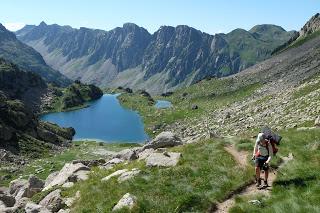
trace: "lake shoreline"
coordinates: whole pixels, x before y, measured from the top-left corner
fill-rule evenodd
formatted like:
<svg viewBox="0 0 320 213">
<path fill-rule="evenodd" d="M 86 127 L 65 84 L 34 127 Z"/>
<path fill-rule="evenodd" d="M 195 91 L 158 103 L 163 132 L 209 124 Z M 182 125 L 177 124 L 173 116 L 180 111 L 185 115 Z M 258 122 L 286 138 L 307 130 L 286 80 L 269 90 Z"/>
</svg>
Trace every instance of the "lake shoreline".
<svg viewBox="0 0 320 213">
<path fill-rule="evenodd" d="M 121 94 L 117 93 L 115 94 L 104 94 L 100 99 L 87 103 L 87 106 L 76 110 L 60 112 L 51 112 L 46 114 L 40 115 L 40 120 L 51 122 L 63 127 L 73 127 L 76 132 L 75 136 L 73 137 L 73 141 L 84 140 L 94 140 L 99 142 L 112 143 L 146 143 L 150 138 L 144 130 L 144 125 L 143 120 L 139 113 L 136 111 L 123 107 L 118 98 Z"/>
</svg>

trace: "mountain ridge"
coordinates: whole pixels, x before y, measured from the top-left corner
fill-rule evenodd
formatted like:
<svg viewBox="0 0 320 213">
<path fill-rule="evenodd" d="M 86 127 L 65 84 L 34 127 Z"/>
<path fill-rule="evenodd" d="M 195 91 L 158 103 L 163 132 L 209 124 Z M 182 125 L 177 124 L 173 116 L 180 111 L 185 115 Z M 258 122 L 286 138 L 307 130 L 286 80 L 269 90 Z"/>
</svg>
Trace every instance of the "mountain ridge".
<svg viewBox="0 0 320 213">
<path fill-rule="evenodd" d="M 0 57 L 5 59 L 17 65 L 24 70 L 33 72 L 38 74 L 42 77 L 49 82 L 64 86 L 70 83 L 70 80 L 57 71 L 48 66 L 43 58 L 40 53 L 39 53 L 31 47 L 23 43 L 17 39 L 15 34 L 9 31 L 0 23 Z M 31 30 L 28 26 L 26 30 Z"/>
<path fill-rule="evenodd" d="M 28 26 L 16 32 L 17 38 L 36 49 L 44 58 L 49 65 L 59 70 L 71 79 L 78 79 L 86 83 L 91 83 L 105 87 L 115 87 L 120 86 L 131 87 L 135 89 L 145 89 L 152 93 L 159 93 L 191 84 L 209 76 L 226 76 L 237 72 L 269 57 L 273 49 L 290 39 L 292 32 L 286 32 L 283 28 L 272 25 L 266 25 L 267 32 L 280 34 L 276 40 L 265 40 L 257 39 L 248 31 L 239 35 L 250 34 L 251 38 L 245 37 L 249 41 L 230 37 L 230 33 L 211 35 L 186 25 L 170 26 L 162 26 L 155 32 L 151 34 L 145 29 L 133 23 L 125 23 L 122 27 L 118 27 L 108 31 L 85 28 L 75 29 L 68 26 L 48 25 L 43 22 L 38 26 Z"/>
</svg>

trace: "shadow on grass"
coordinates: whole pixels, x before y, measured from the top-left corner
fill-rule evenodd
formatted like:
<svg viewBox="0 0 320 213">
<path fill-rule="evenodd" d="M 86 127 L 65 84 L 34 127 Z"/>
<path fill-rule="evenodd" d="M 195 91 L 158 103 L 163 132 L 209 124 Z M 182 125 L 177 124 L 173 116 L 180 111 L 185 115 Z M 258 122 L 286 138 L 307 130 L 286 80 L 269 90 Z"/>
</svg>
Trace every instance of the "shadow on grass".
<svg viewBox="0 0 320 213">
<path fill-rule="evenodd" d="M 316 180 L 317 177 L 313 175 L 314 176 L 310 176 L 303 178 L 295 178 L 287 180 L 279 180 L 274 182 L 274 185 L 277 186 L 283 186 L 287 187 L 291 185 L 294 185 L 296 187 L 305 187 L 307 186 L 305 182 L 308 181 Z"/>
</svg>

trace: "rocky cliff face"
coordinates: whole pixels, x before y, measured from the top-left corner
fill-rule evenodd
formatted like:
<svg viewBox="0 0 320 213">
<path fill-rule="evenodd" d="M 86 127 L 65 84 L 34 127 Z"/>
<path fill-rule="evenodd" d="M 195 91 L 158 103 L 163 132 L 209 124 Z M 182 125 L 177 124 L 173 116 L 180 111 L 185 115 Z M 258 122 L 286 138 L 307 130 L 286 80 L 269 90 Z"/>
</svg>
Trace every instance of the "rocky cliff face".
<svg viewBox="0 0 320 213">
<path fill-rule="evenodd" d="M 2 153 L 3 149 L 11 152 L 15 154 L 24 155 L 32 157 L 37 157 L 47 150 L 63 146 L 68 144 L 75 132 L 72 128 L 61 128 L 55 125 L 45 122 L 39 121 L 34 111 L 36 111 L 39 105 L 40 96 L 46 91 L 47 85 L 39 76 L 30 72 L 21 71 L 18 67 L 0 58 L 0 152 Z M 1 159 L 1 163 L 5 161 L 5 159 Z"/>
<path fill-rule="evenodd" d="M 33 72 L 38 74 L 42 77 L 49 82 L 53 82 L 59 85 L 65 86 L 71 82 L 68 79 L 57 71 L 48 66 L 45 62 L 40 54 L 32 48 L 17 40 L 15 34 L 7 30 L 4 26 L 0 24 L 0 57 L 14 63 L 24 70 Z"/>
<path fill-rule="evenodd" d="M 287 32 L 279 27 L 271 25 L 264 25 L 258 26 L 249 31 L 239 29 L 227 34 L 210 35 L 187 26 L 180 26 L 174 27 L 164 26 L 151 35 L 145 29 L 133 24 L 129 23 L 110 31 L 96 30 L 84 28 L 74 29 L 68 26 L 47 25 L 43 22 L 38 26 L 28 26 L 15 33 L 19 39 L 39 51 L 49 65 L 59 70 L 71 79 L 78 79 L 86 83 L 91 83 L 105 87 L 114 87 L 119 86 L 132 87 L 136 89 L 146 89 L 152 93 L 159 93 L 174 89 L 181 86 L 189 85 L 208 76 L 225 76 L 235 73 L 268 57 L 273 49 L 288 40 L 294 32 Z"/>
<path fill-rule="evenodd" d="M 312 17 L 311 18 L 302 28 L 299 33 L 301 37 L 302 36 L 305 36 L 313 33 L 319 30 L 320 30 L 320 14 L 318 13 Z"/>
</svg>

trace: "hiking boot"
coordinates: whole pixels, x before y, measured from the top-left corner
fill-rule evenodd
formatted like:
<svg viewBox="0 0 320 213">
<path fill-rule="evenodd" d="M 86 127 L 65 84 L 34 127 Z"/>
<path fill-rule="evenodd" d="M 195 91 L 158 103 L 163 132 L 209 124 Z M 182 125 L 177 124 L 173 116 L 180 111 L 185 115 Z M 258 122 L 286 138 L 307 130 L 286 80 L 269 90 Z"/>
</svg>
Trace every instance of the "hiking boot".
<svg viewBox="0 0 320 213">
<path fill-rule="evenodd" d="M 269 186 L 267 181 L 265 179 L 264 182 L 263 187 L 265 187 L 265 188 Z"/>
<path fill-rule="evenodd" d="M 260 179 L 256 179 L 256 187 L 260 187 L 261 183 L 261 179 L 259 178 Z"/>
</svg>

